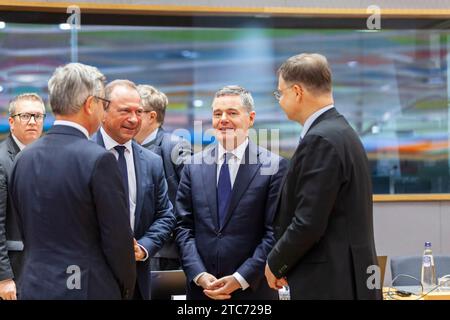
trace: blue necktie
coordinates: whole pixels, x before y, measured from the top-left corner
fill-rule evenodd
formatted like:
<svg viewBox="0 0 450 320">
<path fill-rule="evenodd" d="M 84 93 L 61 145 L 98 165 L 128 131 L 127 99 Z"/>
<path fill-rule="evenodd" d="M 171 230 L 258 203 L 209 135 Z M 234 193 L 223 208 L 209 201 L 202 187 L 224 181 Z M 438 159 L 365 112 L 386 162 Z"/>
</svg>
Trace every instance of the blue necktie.
<svg viewBox="0 0 450 320">
<path fill-rule="evenodd" d="M 118 145 L 113 148 L 118 152 L 119 155 L 118 160 L 118 165 L 121 173 L 126 196 L 127 203 L 128 209 L 129 207 L 129 194 L 128 177 L 126 160 L 124 154 L 126 148 L 127 147 Z"/>
<path fill-rule="evenodd" d="M 231 155 L 232 154 L 226 153 L 224 155 L 224 162 L 221 167 L 219 177 L 217 188 L 218 212 L 219 222 L 220 226 L 223 226 L 223 223 L 228 210 L 232 189 L 228 161 Z"/>
</svg>

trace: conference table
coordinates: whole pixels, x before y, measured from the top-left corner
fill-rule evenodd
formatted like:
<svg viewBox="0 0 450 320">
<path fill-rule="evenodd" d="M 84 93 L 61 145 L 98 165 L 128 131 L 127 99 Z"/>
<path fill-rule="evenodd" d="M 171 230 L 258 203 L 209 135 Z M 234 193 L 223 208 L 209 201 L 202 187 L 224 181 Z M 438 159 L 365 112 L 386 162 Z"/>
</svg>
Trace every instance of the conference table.
<svg viewBox="0 0 450 320">
<path fill-rule="evenodd" d="M 433 289 L 428 292 L 422 293 L 422 286 L 398 286 L 394 287 L 383 287 L 383 299 L 386 300 L 450 300 L 450 290 L 443 291 L 438 288 Z"/>
</svg>

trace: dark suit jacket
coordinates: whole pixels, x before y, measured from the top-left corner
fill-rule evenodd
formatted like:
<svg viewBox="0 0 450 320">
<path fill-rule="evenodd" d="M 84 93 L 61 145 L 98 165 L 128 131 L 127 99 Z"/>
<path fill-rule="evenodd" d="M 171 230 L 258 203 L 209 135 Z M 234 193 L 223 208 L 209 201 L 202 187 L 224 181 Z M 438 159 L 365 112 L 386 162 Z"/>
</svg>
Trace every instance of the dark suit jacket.
<svg viewBox="0 0 450 320">
<path fill-rule="evenodd" d="M 23 255 L 22 252 L 23 245 L 20 233 L 18 227 L 17 218 L 10 206 L 8 194 L 8 184 L 10 173 L 12 169 L 14 159 L 20 150 L 10 134 L 0 145 L 0 281 L 7 279 L 13 279 L 17 282 L 19 278 Z"/>
<path fill-rule="evenodd" d="M 19 294 L 22 299 L 111 299 L 130 298 L 134 290 L 136 271 L 132 238 L 125 193 L 117 163 L 113 155 L 89 140 L 77 129 L 67 126 L 56 125 L 51 128 L 46 135 L 29 146 L 18 155 L 11 174 L 10 191 L 12 205 L 18 214 L 25 247 L 25 254 Z M 81 273 L 72 271 L 78 269 Z"/>
<path fill-rule="evenodd" d="M 232 294 L 232 299 L 277 299 L 277 292 L 269 288 L 264 278 L 264 269 L 267 255 L 274 243 L 274 239 L 272 225 L 277 195 L 279 191 L 281 181 L 287 167 L 287 161 L 272 153 L 250 142 L 234 182 L 229 210 L 222 227 L 218 226 L 216 184 L 217 167 L 216 160 L 217 145 L 193 156 L 189 164 L 185 164 L 176 200 L 178 225 L 176 231 L 176 240 L 180 250 L 183 268 L 187 276 L 187 294 L 189 299 L 206 299 L 201 288 L 192 281 L 200 273 L 206 271 L 219 278 L 238 272 L 251 286 L 244 291 L 239 290 Z M 275 172 L 267 172 L 270 166 L 279 169 Z"/>
<path fill-rule="evenodd" d="M 150 299 L 150 284 L 151 280 L 150 259 L 163 245 L 165 241 L 169 238 L 176 224 L 176 220 L 173 211 L 173 207 L 168 197 L 167 190 L 167 183 L 164 176 L 163 166 L 161 158 L 152 152 L 142 147 L 133 141 L 132 145 L 137 187 L 134 232 L 134 236 L 139 244 L 143 246 L 147 251 L 149 255 L 148 259 L 144 261 L 140 261 L 136 263 L 137 269 L 138 287 L 143 299 Z M 104 143 L 102 135 L 98 132 L 93 138 L 98 144 L 104 147 Z"/>
<path fill-rule="evenodd" d="M 184 162 L 191 154 L 191 147 L 189 142 L 177 136 L 165 131 L 162 127 L 160 127 L 154 140 L 142 146 L 152 151 L 161 157 L 163 161 L 165 176 L 167 181 L 169 198 L 172 204 L 174 204 Z M 178 250 L 174 242 L 171 238 L 155 256 L 165 258 L 178 259 L 179 257 Z"/>
<path fill-rule="evenodd" d="M 275 235 L 278 241 L 269 255 L 268 262 L 270 269 L 278 278 L 286 276 L 290 287 L 291 299 L 371 299 L 380 298 L 380 291 L 368 289 L 366 283 L 369 276 L 366 272 L 368 267 L 377 263 L 374 239 L 372 209 L 372 188 L 367 156 L 358 136 L 345 119 L 334 108 L 325 112 L 314 122 L 294 153 L 280 197 L 278 212 L 275 219 Z"/>
</svg>

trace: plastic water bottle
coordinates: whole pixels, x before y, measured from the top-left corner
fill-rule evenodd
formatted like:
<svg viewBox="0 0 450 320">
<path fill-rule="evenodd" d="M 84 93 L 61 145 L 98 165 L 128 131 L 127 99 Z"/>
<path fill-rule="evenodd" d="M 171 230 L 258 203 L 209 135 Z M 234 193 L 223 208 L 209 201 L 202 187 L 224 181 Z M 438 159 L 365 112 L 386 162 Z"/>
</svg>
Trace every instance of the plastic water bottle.
<svg viewBox="0 0 450 320">
<path fill-rule="evenodd" d="M 425 249 L 423 255 L 422 264 L 421 277 L 421 281 L 423 288 L 423 292 L 426 293 L 436 287 L 436 275 L 434 261 L 431 246 L 431 242 L 425 242 Z"/>
<path fill-rule="evenodd" d="M 279 294 L 279 300 L 290 300 L 290 291 L 289 286 L 282 286 L 284 287 L 278 290 Z"/>
</svg>

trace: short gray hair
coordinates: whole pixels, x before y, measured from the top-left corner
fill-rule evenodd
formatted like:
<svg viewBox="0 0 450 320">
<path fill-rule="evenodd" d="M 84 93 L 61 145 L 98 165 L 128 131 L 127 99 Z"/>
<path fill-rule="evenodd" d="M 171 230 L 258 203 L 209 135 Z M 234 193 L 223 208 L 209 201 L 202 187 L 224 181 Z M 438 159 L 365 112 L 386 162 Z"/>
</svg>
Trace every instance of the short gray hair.
<svg viewBox="0 0 450 320">
<path fill-rule="evenodd" d="M 105 88 L 105 98 L 109 100 L 111 100 L 111 95 L 115 87 L 120 86 L 129 88 L 134 89 L 137 91 L 137 87 L 135 83 L 129 80 L 123 79 L 118 79 L 108 83 Z"/>
<path fill-rule="evenodd" d="M 155 111 L 157 115 L 156 121 L 162 125 L 164 121 L 166 108 L 168 104 L 168 99 L 166 95 L 162 92 L 150 85 L 138 85 L 137 89 L 141 97 L 141 103 L 145 111 Z"/>
<path fill-rule="evenodd" d="M 14 97 L 9 103 L 9 107 L 8 111 L 10 116 L 14 115 L 16 111 L 17 102 L 27 100 L 32 101 L 36 101 L 42 104 L 43 109 L 43 113 L 45 113 L 45 105 L 43 100 L 38 94 L 34 93 L 24 93 Z"/>
<path fill-rule="evenodd" d="M 49 96 L 49 100 L 52 110 L 55 114 L 66 115 L 77 114 L 88 97 L 92 95 L 99 95 L 103 94 L 105 78 L 103 74 L 95 67 L 78 63 L 70 63 L 57 68 L 48 83 Z"/>
<path fill-rule="evenodd" d="M 296 55 L 291 57 L 282 64 L 277 73 L 282 77 L 284 81 L 290 84 L 294 83 L 299 83 L 304 85 L 309 90 L 316 93 L 330 93 L 332 90 L 332 74 L 326 57 L 320 54 L 314 53 L 311 54 L 307 53 Z"/>
<path fill-rule="evenodd" d="M 254 101 L 252 96 L 251 93 L 244 88 L 237 85 L 230 85 L 224 87 L 215 93 L 215 97 L 214 100 L 217 98 L 227 96 L 239 96 L 241 99 L 242 105 L 244 108 L 248 113 L 252 112 L 254 109 Z"/>
</svg>

